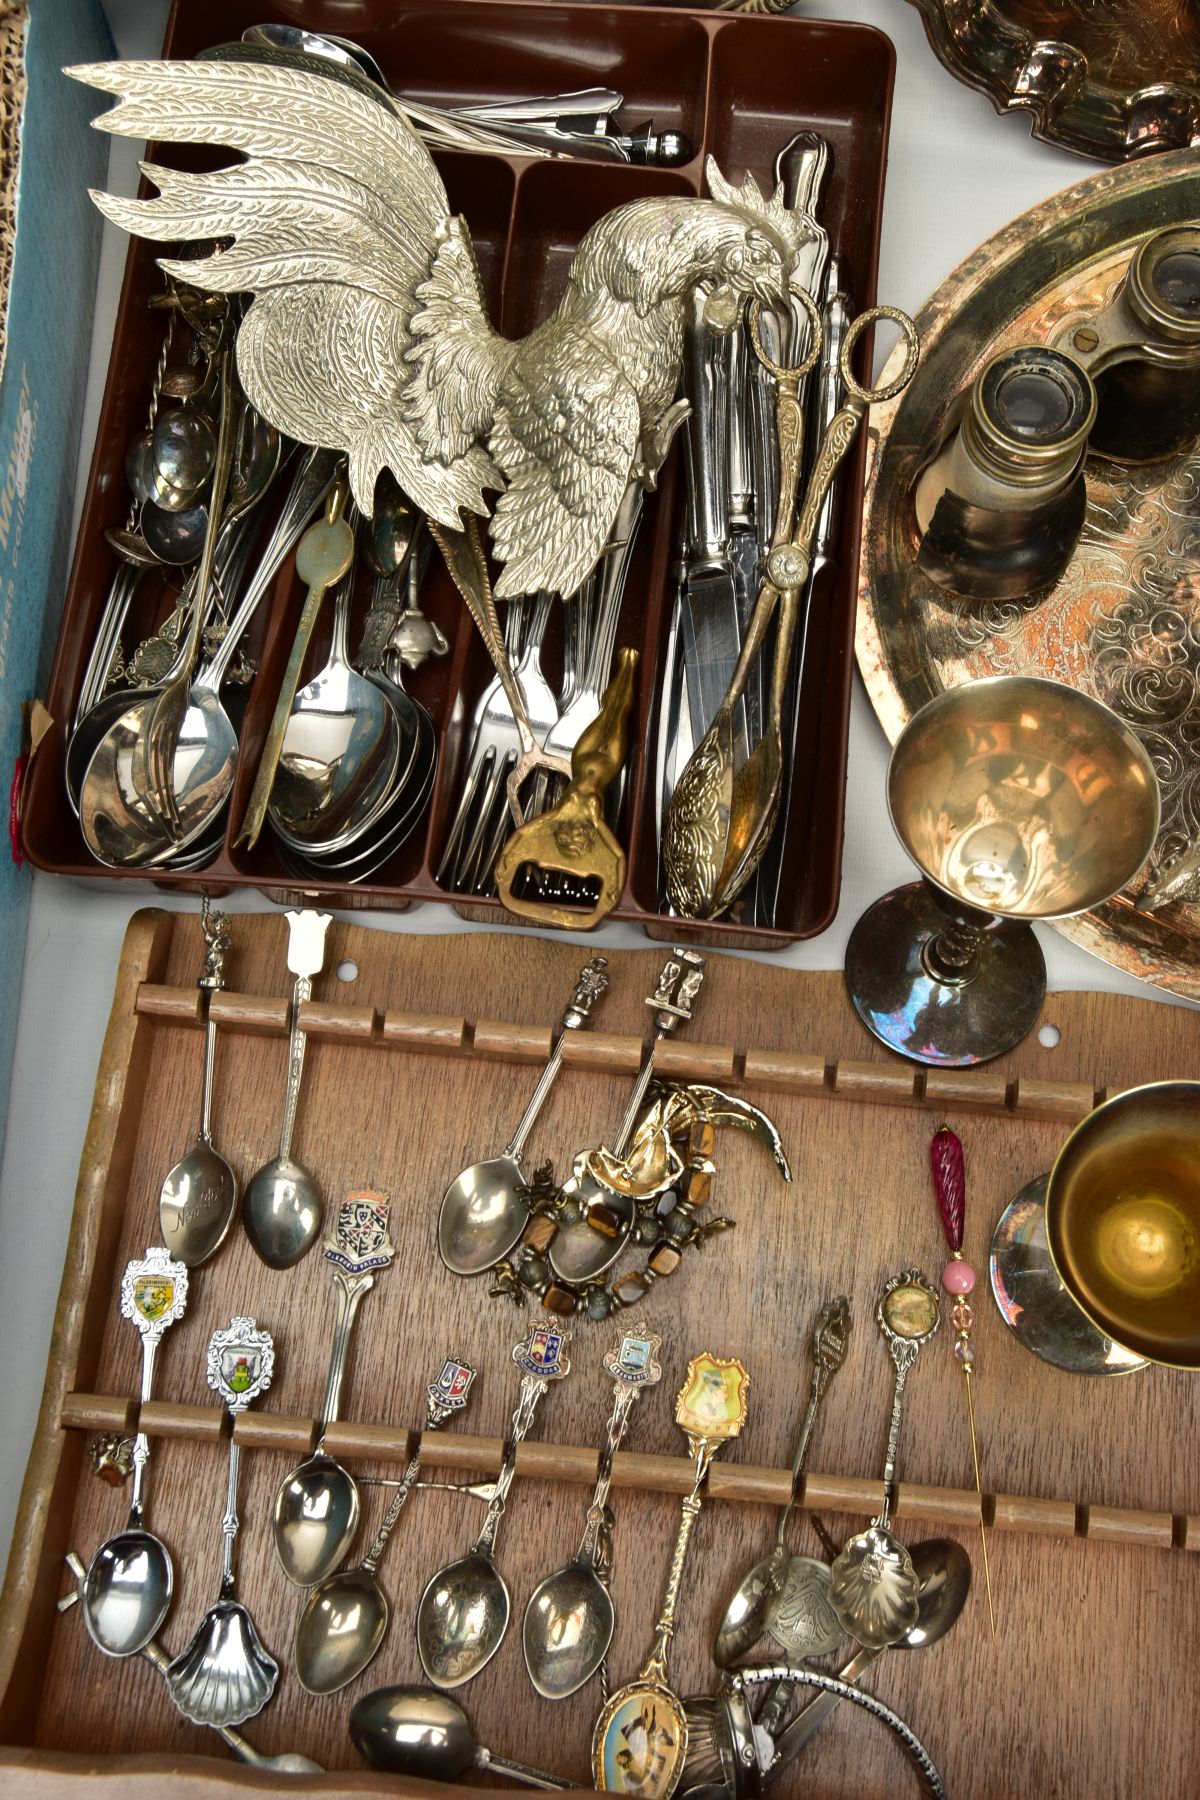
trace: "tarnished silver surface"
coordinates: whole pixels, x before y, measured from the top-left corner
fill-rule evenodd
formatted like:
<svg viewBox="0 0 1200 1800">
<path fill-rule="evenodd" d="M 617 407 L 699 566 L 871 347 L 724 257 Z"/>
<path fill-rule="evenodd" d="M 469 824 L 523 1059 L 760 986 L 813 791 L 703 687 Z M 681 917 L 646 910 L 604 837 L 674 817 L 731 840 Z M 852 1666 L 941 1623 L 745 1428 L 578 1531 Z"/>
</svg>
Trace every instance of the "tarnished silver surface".
<svg viewBox="0 0 1200 1800">
<path fill-rule="evenodd" d="M 553 314 L 520 342 L 506 342 L 490 326 L 467 225 L 450 214 L 446 191 L 423 143 L 398 105 L 304 70 L 242 62 L 92 64 L 75 67 L 74 77 L 120 98 L 97 127 L 137 138 L 218 145 L 244 153 L 245 160 L 206 175 L 148 166 L 160 195 L 147 201 L 95 195 L 105 214 L 129 231 L 172 241 L 231 239 L 219 253 L 181 265 L 193 286 L 256 295 L 238 332 L 238 373 L 253 405 L 288 435 L 346 451 L 355 500 L 369 516 L 376 476 L 389 466 L 410 498 L 434 520 L 453 530 L 462 511 L 486 515 L 485 488 L 502 490 L 491 524 L 495 553 L 506 565 L 496 590 L 500 598 L 547 588 L 570 595 L 592 567 L 605 544 L 631 474 L 651 485 L 684 411 L 677 403 L 686 294 L 701 283 L 737 312 L 749 297 L 780 301 L 811 227 L 776 195 L 766 201 L 750 176 L 736 189 L 708 162 L 709 199 L 653 196 L 613 210 L 588 231 L 575 253 L 566 292 Z"/>
<path fill-rule="evenodd" d="M 221 1521 L 223 1548 L 222 1580 L 217 1601 L 209 1608 L 184 1650 L 172 1661 L 164 1677 L 177 1709 L 195 1723 L 214 1726 L 235 1726 L 258 1713 L 275 1692 L 280 1667 L 263 1644 L 248 1609 L 236 1600 L 235 1547 L 240 1527 L 237 1507 L 241 1444 L 230 1435 L 225 1511 Z M 208 1386 L 220 1396 L 233 1422 L 270 1386 L 274 1368 L 274 1342 L 269 1332 L 258 1328 L 254 1317 L 235 1316 L 227 1328 L 214 1332 L 207 1348 L 206 1369 Z"/>
<path fill-rule="evenodd" d="M 930 45 L 944 66 L 962 82 L 985 93 L 998 113 L 1018 109 L 1030 112 L 1033 137 L 1080 154 L 1116 162 L 1200 142 L 1200 26 L 1191 0 L 1007 0 L 912 0 L 921 14 Z"/>
<path fill-rule="evenodd" d="M 915 567 L 911 491 L 918 472 L 943 436 L 950 407 L 992 353 L 1010 343 L 1055 340 L 1066 325 L 1090 321 L 1113 295 L 1140 240 L 1152 229 L 1200 219 L 1200 161 L 1184 151 L 1098 174 L 1020 217 L 976 250 L 927 301 L 915 319 L 922 338 L 922 365 L 908 391 L 870 411 L 856 656 L 882 728 L 894 742 L 912 714 L 939 691 L 988 675 L 1026 673 L 1059 679 L 1104 701 L 1137 733 L 1153 761 L 1162 796 L 1162 818 L 1152 864 L 1124 893 L 1054 928 L 1128 974 L 1199 1000 L 1200 862 L 1188 854 L 1200 840 L 1200 622 L 1195 573 L 1200 543 L 1200 453 L 1194 450 L 1140 469 L 1087 459 L 1088 513 L 1077 553 L 1055 586 L 1015 602 L 964 603 L 944 595 Z"/>
</svg>

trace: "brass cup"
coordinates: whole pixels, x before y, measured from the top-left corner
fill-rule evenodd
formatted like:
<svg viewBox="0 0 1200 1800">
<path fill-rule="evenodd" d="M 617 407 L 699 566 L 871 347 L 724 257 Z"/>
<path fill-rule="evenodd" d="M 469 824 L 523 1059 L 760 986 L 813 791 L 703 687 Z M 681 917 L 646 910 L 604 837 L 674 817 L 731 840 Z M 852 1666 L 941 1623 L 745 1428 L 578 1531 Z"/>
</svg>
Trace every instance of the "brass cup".
<svg viewBox="0 0 1200 1800">
<path fill-rule="evenodd" d="M 884 896 L 859 919 L 846 946 L 845 978 L 852 1002 L 867 1028 L 887 1046 L 923 1064 L 960 1067 L 992 1059 L 1018 1044 L 1036 1021 L 1045 995 L 1045 964 L 1035 937 L 1024 921 L 1069 916 L 1105 902 L 1135 875 L 1154 845 L 1161 804 L 1154 769 L 1136 736 L 1103 704 L 1059 683 L 1031 676 L 992 677 L 945 691 L 914 715 L 894 747 L 888 778 L 888 801 L 894 829 L 926 880 Z"/>
<path fill-rule="evenodd" d="M 914 715 L 895 746 L 888 774 L 888 803 L 894 828 L 912 859 L 936 888 L 959 904 L 1002 919 L 1052 919 L 1086 911 L 1112 897 L 1137 873 L 1152 849 L 1159 826 L 1160 794 L 1153 767 L 1137 736 L 1106 705 L 1072 688 L 1040 677 L 1000 676 L 945 690 Z"/>
<path fill-rule="evenodd" d="M 1126 1091 L 1099 1107 L 1077 1126 L 1062 1148 L 1050 1174 L 1045 1213 L 1047 1243 L 1059 1279 L 1091 1323 L 1122 1348 L 1156 1363 L 1189 1370 L 1200 1369 L 1200 1082 L 1180 1081 L 1154 1084 Z"/>
</svg>

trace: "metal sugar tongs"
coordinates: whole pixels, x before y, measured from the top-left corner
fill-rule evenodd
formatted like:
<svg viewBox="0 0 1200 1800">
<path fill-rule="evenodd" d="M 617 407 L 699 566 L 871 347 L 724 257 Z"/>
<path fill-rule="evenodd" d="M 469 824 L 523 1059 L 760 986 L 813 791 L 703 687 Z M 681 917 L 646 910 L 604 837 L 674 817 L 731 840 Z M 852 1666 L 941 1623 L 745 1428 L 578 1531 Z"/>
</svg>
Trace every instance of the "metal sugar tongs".
<svg viewBox="0 0 1200 1800">
<path fill-rule="evenodd" d="M 783 774 L 783 708 L 791 657 L 821 507 L 834 474 L 850 448 L 868 406 L 894 397 L 906 386 L 917 366 L 920 341 L 908 315 L 892 307 L 875 307 L 857 317 L 847 329 L 839 361 L 847 396 L 825 432 L 796 525 L 791 529 L 804 439 L 798 384 L 820 356 L 822 337 L 821 318 L 808 295 L 802 297 L 811 326 L 807 356 L 794 370 L 773 363 L 762 346 L 757 306 L 750 316 L 756 353 L 777 379 L 776 406 L 781 472 L 773 545 L 733 679 L 709 731 L 694 752 L 674 789 L 663 832 L 662 850 L 668 903 L 683 917 L 715 917 L 730 906 L 755 874 L 777 821 Z M 735 768 L 734 716 L 777 609 L 779 616 L 763 735 L 740 768 Z M 862 387 L 852 373 L 853 352 L 864 330 L 882 320 L 892 320 L 903 333 L 908 349 L 896 377 L 874 388 Z"/>
</svg>

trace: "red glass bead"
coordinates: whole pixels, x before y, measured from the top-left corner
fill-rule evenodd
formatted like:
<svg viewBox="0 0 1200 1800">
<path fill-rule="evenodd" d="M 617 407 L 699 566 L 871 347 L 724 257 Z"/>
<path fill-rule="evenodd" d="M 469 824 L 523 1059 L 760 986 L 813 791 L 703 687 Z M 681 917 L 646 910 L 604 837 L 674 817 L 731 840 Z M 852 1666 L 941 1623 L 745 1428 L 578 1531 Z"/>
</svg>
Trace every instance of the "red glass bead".
<svg viewBox="0 0 1200 1800">
<path fill-rule="evenodd" d="M 960 1139 L 945 1125 L 934 1134 L 930 1144 L 930 1157 L 933 1186 L 947 1244 L 952 1251 L 959 1251 L 962 1247 L 965 1210 L 965 1173 L 963 1149 Z"/>
</svg>

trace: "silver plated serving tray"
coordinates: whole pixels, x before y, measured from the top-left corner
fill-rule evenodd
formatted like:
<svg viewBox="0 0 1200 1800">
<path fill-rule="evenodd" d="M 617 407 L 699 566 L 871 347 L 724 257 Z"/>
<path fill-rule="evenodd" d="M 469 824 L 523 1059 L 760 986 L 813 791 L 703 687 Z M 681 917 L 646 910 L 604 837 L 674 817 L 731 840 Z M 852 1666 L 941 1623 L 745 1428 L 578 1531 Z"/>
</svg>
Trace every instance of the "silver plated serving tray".
<svg viewBox="0 0 1200 1800">
<path fill-rule="evenodd" d="M 1057 922 L 1056 929 L 1121 970 L 1169 991 L 1200 1002 L 1200 860 L 1189 862 L 1200 837 L 1200 448 L 1140 469 L 1087 459 L 1088 514 L 1080 545 L 1062 578 L 1050 590 L 1013 602 L 983 603 L 957 599 L 935 587 L 915 565 L 917 535 L 911 499 L 913 481 L 944 435 L 948 410 L 992 354 L 1012 343 L 1048 338 L 1066 323 L 1098 310 L 1112 295 L 1139 240 L 1162 225 L 1200 220 L 1200 156 L 1177 152 L 1095 175 L 1020 217 L 977 249 L 940 287 L 917 315 L 922 361 L 907 391 L 870 413 L 856 646 L 859 666 L 880 722 L 893 742 L 912 713 L 939 691 L 983 676 L 1027 672 L 1067 682 L 1104 700 L 1137 730 L 1153 760 L 1163 790 L 1162 826 L 1151 861 L 1129 890 L 1091 913 Z M 1190 865 L 1191 869 L 1168 887 L 1170 871 Z"/>
<path fill-rule="evenodd" d="M 913 0 L 920 10 L 929 42 L 944 66 L 962 82 L 987 94 L 997 112 L 1021 109 L 1031 114 L 1033 136 L 1061 148 L 1115 163 L 1200 142 L 1200 15 L 1193 0 Z"/>
</svg>

